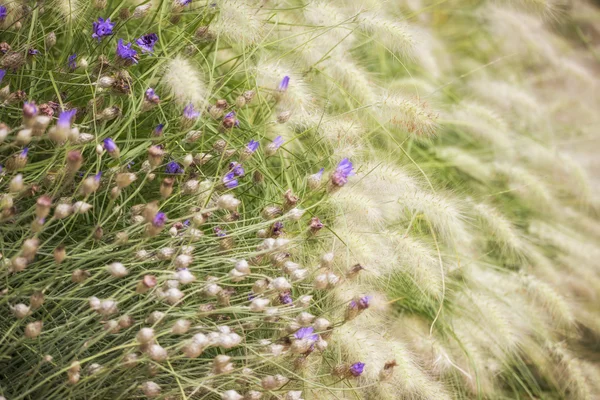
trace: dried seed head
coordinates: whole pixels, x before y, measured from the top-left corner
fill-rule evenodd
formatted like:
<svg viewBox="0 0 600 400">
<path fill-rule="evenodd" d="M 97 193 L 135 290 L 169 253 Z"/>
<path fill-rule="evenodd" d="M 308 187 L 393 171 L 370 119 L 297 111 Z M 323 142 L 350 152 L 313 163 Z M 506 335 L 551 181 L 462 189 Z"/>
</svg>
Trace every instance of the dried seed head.
<svg viewBox="0 0 600 400">
<path fill-rule="evenodd" d="M 24 333 L 27 338 L 34 338 L 40 335 L 42 331 L 43 323 L 42 321 L 35 321 L 37 322 L 33 322 L 26 325 Z"/>
<path fill-rule="evenodd" d="M 66 252 L 65 246 L 61 245 L 57 247 L 56 247 L 53 254 L 55 262 L 58 264 L 60 264 L 65 260 L 67 255 Z"/>
</svg>

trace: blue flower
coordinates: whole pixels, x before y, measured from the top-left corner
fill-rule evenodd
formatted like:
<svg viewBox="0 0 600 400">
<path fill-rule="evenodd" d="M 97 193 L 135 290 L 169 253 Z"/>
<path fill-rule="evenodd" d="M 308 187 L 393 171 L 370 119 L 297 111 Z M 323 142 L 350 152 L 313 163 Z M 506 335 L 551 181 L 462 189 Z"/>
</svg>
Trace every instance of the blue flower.
<svg viewBox="0 0 600 400">
<path fill-rule="evenodd" d="M 159 97 L 155 92 L 153 88 L 148 88 L 145 93 L 145 98 L 148 102 L 152 103 L 156 103 L 155 104 L 160 102 L 160 98 Z"/>
<path fill-rule="evenodd" d="M 153 219 L 152 224 L 154 226 L 158 228 L 159 228 L 163 227 L 165 223 L 167 218 L 165 213 L 163 212 L 158 212 Z"/>
<path fill-rule="evenodd" d="M 289 76 L 284 76 L 278 87 L 278 90 L 283 92 L 283 91 L 287 90 L 288 86 L 289 86 L 290 78 Z"/>
<path fill-rule="evenodd" d="M 121 59 L 130 63 L 134 64 L 138 63 L 137 51 L 133 49 L 131 43 L 124 44 L 123 39 L 119 39 L 116 52 L 117 56 Z"/>
<path fill-rule="evenodd" d="M 274 139 L 273 144 L 276 148 L 279 148 L 284 142 L 285 141 L 282 136 L 278 136 Z"/>
<path fill-rule="evenodd" d="M 154 47 L 156 44 L 158 40 L 158 36 L 154 33 L 150 33 L 142 36 L 136 40 L 136 44 L 142 49 L 142 53 L 153 53 Z"/>
<path fill-rule="evenodd" d="M 27 147 L 25 147 L 20 154 L 21 159 L 22 158 L 26 158 L 28 155 L 29 148 Z"/>
<path fill-rule="evenodd" d="M 305 339 L 316 342 L 318 339 L 318 334 L 314 334 L 314 328 L 311 326 L 307 327 L 303 327 L 298 330 L 294 335 L 295 338 L 299 340 Z"/>
<path fill-rule="evenodd" d="M 279 295 L 279 299 L 281 304 L 283 304 L 288 305 L 293 303 L 293 300 L 291 294 L 288 292 L 287 292 Z"/>
<path fill-rule="evenodd" d="M 363 372 L 364 371 L 365 363 L 359 362 L 352 364 L 349 369 L 349 371 L 352 375 L 352 376 L 356 377 L 360 376 Z"/>
<path fill-rule="evenodd" d="M 6 74 L 6 70 L 2 69 L 0 69 L 0 84 L 4 78 Z"/>
<path fill-rule="evenodd" d="M 77 60 L 77 54 L 72 54 L 74 55 L 69 56 L 68 61 L 68 65 L 71 70 L 75 70 L 77 67 L 76 58 Z"/>
<path fill-rule="evenodd" d="M 249 153 L 253 153 L 257 150 L 259 146 L 259 142 L 257 141 L 251 140 L 246 146 L 246 148 Z"/>
<path fill-rule="evenodd" d="M 77 109 L 73 109 L 66 111 L 62 111 L 58 117 L 57 126 L 61 128 L 70 128 L 72 120 L 75 116 L 77 111 Z M 110 152 L 108 149 L 106 150 Z M 106 139 L 109 140 L 111 139 Z"/>
<path fill-rule="evenodd" d="M 194 120 L 198 118 L 201 112 L 195 111 L 194 107 L 192 103 L 190 103 L 184 107 L 183 116 L 187 119 Z"/>
<path fill-rule="evenodd" d="M 349 159 L 345 158 L 337 166 L 335 171 L 332 175 L 331 180 L 334 185 L 340 187 L 344 186 L 348 182 L 348 177 L 354 174 L 353 169 L 353 164 Z"/>
<path fill-rule="evenodd" d="M 235 175 L 234 172 L 229 172 L 223 177 L 222 181 L 225 187 L 229 189 L 232 189 L 238 186 L 238 184 L 239 184 L 237 179 L 235 179 Z"/>
<path fill-rule="evenodd" d="M 3 5 L 0 5 L 0 22 L 5 20 L 7 16 L 8 12 L 7 8 Z"/>
<path fill-rule="evenodd" d="M 241 164 L 237 162 L 231 162 L 229 165 L 230 170 L 236 177 L 240 176 L 244 176 L 245 172 L 244 168 L 243 168 L 242 164 Z"/>
<path fill-rule="evenodd" d="M 164 124 L 158 124 L 155 128 L 153 132 L 153 135 L 156 136 L 162 136 L 163 132 Z"/>
<path fill-rule="evenodd" d="M 99 182 L 101 178 L 102 174 L 101 170 L 100 172 L 99 172 L 96 174 L 95 174 L 94 178 L 96 182 Z"/>
<path fill-rule="evenodd" d="M 171 174 L 182 174 L 184 171 L 183 167 L 175 161 L 171 161 L 166 165 L 165 169 L 166 173 Z"/>
<path fill-rule="evenodd" d="M 110 138 L 107 138 L 103 140 L 103 144 L 105 149 L 109 154 L 118 150 L 118 148 L 114 141 Z"/>
<path fill-rule="evenodd" d="M 97 22 L 93 22 L 93 31 L 92 38 L 98 39 L 99 42 L 102 37 L 112 35 L 112 30 L 114 27 L 114 23 L 112 23 L 108 17 L 105 21 L 103 18 L 99 17 Z"/>
</svg>

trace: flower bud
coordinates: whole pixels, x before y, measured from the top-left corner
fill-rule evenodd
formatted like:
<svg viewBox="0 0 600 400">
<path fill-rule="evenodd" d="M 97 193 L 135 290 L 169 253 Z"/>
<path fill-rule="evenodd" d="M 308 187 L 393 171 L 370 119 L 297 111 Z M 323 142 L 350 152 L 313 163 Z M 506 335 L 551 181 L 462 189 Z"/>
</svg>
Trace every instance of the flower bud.
<svg viewBox="0 0 600 400">
<path fill-rule="evenodd" d="M 141 388 L 143 392 L 146 397 L 151 398 L 157 397 L 160 395 L 161 391 L 161 387 L 157 384 L 156 383 L 151 381 L 147 381 L 142 384 Z"/>
<path fill-rule="evenodd" d="M 71 204 L 61 203 L 56 206 L 54 213 L 54 218 L 57 219 L 63 219 L 72 214 L 73 208 Z"/>
<path fill-rule="evenodd" d="M 149 357 L 153 360 L 157 362 L 161 362 L 166 360 L 168 358 L 168 354 L 166 350 L 163 347 L 158 344 L 151 344 L 146 351 Z"/>
<path fill-rule="evenodd" d="M 241 201 L 235 198 L 233 195 L 229 194 L 225 194 L 220 197 L 217 201 L 217 206 L 222 209 L 225 209 L 231 211 L 236 211 L 238 207 L 241 203 Z"/>
<path fill-rule="evenodd" d="M 190 328 L 191 324 L 191 321 L 183 319 L 178 319 L 174 324 L 171 330 L 172 334 L 183 334 L 187 333 Z"/>
<path fill-rule="evenodd" d="M 177 279 L 180 283 L 184 284 L 188 284 L 193 282 L 197 279 L 196 278 L 187 268 L 182 268 L 175 273 L 175 279 Z M 176 260 L 181 258 L 182 257 L 191 257 L 187 255 L 179 255 Z"/>
<path fill-rule="evenodd" d="M 91 210 L 92 206 L 91 204 L 81 201 L 79 201 L 73 204 L 73 211 L 78 214 L 84 214 Z"/>
<path fill-rule="evenodd" d="M 289 290 L 291 289 L 291 285 L 287 280 L 287 279 L 283 277 L 279 277 L 274 279 L 271 283 L 271 287 L 275 290 L 280 292 Z"/>
<path fill-rule="evenodd" d="M 119 188 L 124 188 L 128 186 L 132 183 L 137 179 L 137 176 L 133 173 L 118 173 L 116 177 L 116 183 Z"/>
<path fill-rule="evenodd" d="M 22 319 L 31 314 L 31 312 L 30 307 L 22 303 L 19 303 L 14 306 L 10 306 L 11 310 L 16 318 L 21 319 Z"/>
<path fill-rule="evenodd" d="M 153 342 L 154 340 L 154 329 L 150 328 L 145 327 L 145 328 L 140 329 L 136 336 L 136 340 L 141 343 L 144 344 L 148 344 Z"/>
<path fill-rule="evenodd" d="M 55 32 L 50 32 L 46 35 L 45 40 L 45 44 L 47 49 L 49 49 L 55 45 L 57 40 Z"/>
<path fill-rule="evenodd" d="M 174 305 L 178 303 L 184 297 L 184 293 L 179 290 L 180 289 L 174 288 L 169 288 L 165 293 L 165 298 L 168 303 L 172 305 Z"/>
<path fill-rule="evenodd" d="M 61 245 L 57 247 L 56 247 L 53 254 L 54 258 L 56 264 L 60 264 L 65 260 L 67 255 L 66 252 L 65 246 Z"/>
<path fill-rule="evenodd" d="M 30 305 L 32 309 L 37 309 L 43 305 L 45 300 L 44 294 L 40 291 L 35 291 L 30 297 Z"/>
<path fill-rule="evenodd" d="M 269 299 L 263 298 L 257 298 L 253 299 L 250 305 L 250 310 L 254 312 L 260 312 L 264 311 L 267 306 L 269 305 L 270 301 Z"/>
<path fill-rule="evenodd" d="M 244 396 L 240 395 L 237 391 L 233 390 L 229 390 L 221 394 L 221 400 L 243 400 L 244 398 Z"/>
<path fill-rule="evenodd" d="M 24 333 L 27 338 L 34 338 L 40 335 L 42 331 L 43 323 L 42 321 L 35 321 L 37 322 L 33 322 L 26 325 Z"/>
<path fill-rule="evenodd" d="M 31 129 L 23 129 L 18 132 L 15 138 L 16 143 L 19 145 L 26 145 L 30 143 L 32 139 L 33 134 Z"/>
<path fill-rule="evenodd" d="M 72 282 L 77 283 L 81 283 L 83 282 L 91 276 L 91 274 L 87 271 L 79 269 L 75 269 L 77 270 L 74 270 L 71 276 L 71 278 Z"/>
<path fill-rule="evenodd" d="M 163 159 L 164 154 L 164 150 L 161 147 L 157 146 L 151 146 L 148 150 L 148 160 L 150 164 L 153 168 L 155 168 L 161 164 Z"/>
</svg>

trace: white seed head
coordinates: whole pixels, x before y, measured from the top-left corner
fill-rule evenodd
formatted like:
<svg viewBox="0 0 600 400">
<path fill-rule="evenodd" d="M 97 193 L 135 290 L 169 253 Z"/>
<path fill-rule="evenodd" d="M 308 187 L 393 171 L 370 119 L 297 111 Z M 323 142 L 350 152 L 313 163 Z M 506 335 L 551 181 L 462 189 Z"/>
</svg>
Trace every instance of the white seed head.
<svg viewBox="0 0 600 400">
<path fill-rule="evenodd" d="M 243 400 L 244 398 L 244 396 L 240 395 L 237 391 L 233 390 L 229 390 L 221 394 L 221 399 L 224 400 Z"/>
<path fill-rule="evenodd" d="M 176 304 L 184 297 L 184 293 L 179 290 L 180 289 L 174 288 L 169 288 L 165 293 L 165 298 L 168 303 L 172 305 Z"/>
<path fill-rule="evenodd" d="M 291 285 L 287 280 L 287 279 L 283 277 L 279 277 L 274 279 L 271 283 L 272 288 L 276 290 L 281 292 L 285 291 L 290 290 L 292 286 Z"/>
<path fill-rule="evenodd" d="M 154 340 L 154 330 L 151 328 L 146 327 L 141 329 L 140 330 L 136 336 L 136 340 L 141 343 L 144 344 L 148 344 L 153 342 Z"/>
<path fill-rule="evenodd" d="M 30 308 L 30 307 L 22 303 L 19 303 L 12 307 L 11 306 L 11 310 L 15 316 L 15 317 L 20 319 L 24 318 L 30 314 L 31 313 Z"/>
<path fill-rule="evenodd" d="M 158 344 L 151 344 L 147 349 L 147 353 L 150 358 L 155 361 L 160 362 L 164 361 L 167 359 L 168 355 L 167 350 Z"/>
<path fill-rule="evenodd" d="M 125 266 L 122 263 L 118 262 L 113 262 L 106 267 L 107 271 L 113 276 L 119 278 L 126 277 L 129 273 L 129 272 Z"/>
<path fill-rule="evenodd" d="M 288 211 L 287 216 L 290 219 L 294 221 L 297 221 L 301 219 L 305 212 L 305 211 L 298 208 L 292 208 L 292 209 Z"/>
<path fill-rule="evenodd" d="M 186 268 L 178 270 L 175 274 L 175 279 L 176 279 L 182 284 L 188 284 L 194 282 L 197 278 Z M 185 255 L 181 255 L 177 257 L 178 259 L 183 256 Z M 186 256 L 184 257 L 188 257 L 190 256 Z"/>
<path fill-rule="evenodd" d="M 62 219 L 67 217 L 72 214 L 73 208 L 71 204 L 63 203 L 61 203 L 56 206 L 54 214 L 54 218 L 58 219 Z"/>
<path fill-rule="evenodd" d="M 185 334 L 189 330 L 191 325 L 191 321 L 184 319 L 178 319 L 174 324 L 171 330 L 172 333 L 177 334 Z"/>
<path fill-rule="evenodd" d="M 145 395 L 150 398 L 158 397 L 160 395 L 161 391 L 161 387 L 157 384 L 156 383 L 151 381 L 148 381 L 143 383 L 141 388 L 144 394 Z"/>
<path fill-rule="evenodd" d="M 267 306 L 269 305 L 270 301 L 269 299 L 263 298 L 257 298 L 253 299 L 250 305 L 250 310 L 256 312 L 260 312 L 264 311 Z"/>
<path fill-rule="evenodd" d="M 222 209 L 225 209 L 231 211 L 236 211 L 238 207 L 241 203 L 241 201 L 235 198 L 233 195 L 229 194 L 225 194 L 220 197 L 217 201 L 217 206 Z"/>
<path fill-rule="evenodd" d="M 9 187 L 9 191 L 12 193 L 17 193 L 23 190 L 24 188 L 23 179 L 23 175 L 21 174 L 17 174 L 10 182 Z"/>
</svg>

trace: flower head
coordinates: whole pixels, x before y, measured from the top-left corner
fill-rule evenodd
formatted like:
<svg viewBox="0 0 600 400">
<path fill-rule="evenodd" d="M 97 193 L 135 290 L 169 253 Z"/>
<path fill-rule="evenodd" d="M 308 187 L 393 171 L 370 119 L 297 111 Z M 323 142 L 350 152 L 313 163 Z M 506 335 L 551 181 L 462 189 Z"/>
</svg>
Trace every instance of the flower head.
<svg viewBox="0 0 600 400">
<path fill-rule="evenodd" d="M 72 55 L 68 57 L 68 65 L 71 70 L 75 70 L 77 68 L 77 64 L 76 60 L 77 58 L 77 54 L 72 54 Z"/>
<path fill-rule="evenodd" d="M 124 44 L 123 39 L 119 39 L 117 46 L 116 54 L 120 59 L 128 62 L 133 64 L 137 64 L 138 60 L 137 51 L 133 49 L 131 43 Z"/>
<path fill-rule="evenodd" d="M 287 90 L 288 86 L 289 86 L 290 78 L 289 76 L 284 76 L 278 87 L 278 90 L 283 92 L 283 91 Z"/>
<path fill-rule="evenodd" d="M 110 138 L 107 138 L 103 140 L 103 144 L 105 149 L 109 154 L 118 150 L 118 148 L 114 141 Z"/>
<path fill-rule="evenodd" d="M 190 103 L 184 107 L 183 116 L 187 119 L 194 120 L 198 118 L 201 112 L 195 111 L 194 107 L 192 103 Z"/>
<path fill-rule="evenodd" d="M 227 232 L 223 229 L 220 227 L 218 226 L 214 228 L 214 230 L 215 234 L 219 237 L 225 237 L 227 234 Z"/>
<path fill-rule="evenodd" d="M 26 117 L 30 118 L 35 117 L 38 113 L 38 109 L 34 102 L 24 102 L 23 109 L 23 115 Z"/>
<path fill-rule="evenodd" d="M 181 174 L 184 172 L 183 168 L 180 164 L 175 161 L 171 161 L 166 165 L 165 169 L 166 173 L 171 174 Z"/>
<path fill-rule="evenodd" d="M 152 224 L 154 227 L 161 228 L 163 227 L 165 223 L 167 218 L 165 213 L 163 212 L 158 212 L 155 216 L 152 221 Z"/>
<path fill-rule="evenodd" d="M 0 69 L 0 84 L 4 78 L 6 74 L 6 70 L 2 69 Z"/>
<path fill-rule="evenodd" d="M 57 125 L 58 126 L 62 128 L 70 128 L 72 120 L 76 114 L 77 110 L 78 109 L 70 109 L 72 110 L 63 111 L 60 113 L 58 118 Z M 107 151 L 109 151 L 107 147 Z"/>
<path fill-rule="evenodd" d="M 223 121 L 223 125 L 227 128 L 238 127 L 240 124 L 239 120 L 236 118 L 236 114 L 235 111 L 231 111 L 224 116 Z"/>
<path fill-rule="evenodd" d="M 97 182 L 99 182 L 101 178 L 102 174 L 101 170 L 99 173 L 98 171 L 98 173 L 94 175 L 94 180 Z"/>
<path fill-rule="evenodd" d="M 160 102 L 160 98 L 159 97 L 155 92 L 153 88 L 148 88 L 145 93 L 145 98 L 148 102 L 157 104 L 158 103 Z"/>
<path fill-rule="evenodd" d="M 247 151 L 251 153 L 253 153 L 257 150 L 259 146 L 259 142 L 257 141 L 251 140 L 246 146 Z"/>
<path fill-rule="evenodd" d="M 238 186 L 239 183 L 233 171 L 228 173 L 223 177 L 222 181 L 225 187 L 229 189 L 232 189 Z"/>
<path fill-rule="evenodd" d="M 108 17 L 105 21 L 103 18 L 99 17 L 97 22 L 93 22 L 93 32 L 92 37 L 100 41 L 102 37 L 112 35 L 112 30 L 114 27 L 114 23 L 112 23 Z"/>
<path fill-rule="evenodd" d="M 273 140 L 272 145 L 277 149 L 283 144 L 285 140 L 284 140 L 282 136 L 278 136 Z"/>
<path fill-rule="evenodd" d="M 153 33 L 149 33 L 149 34 L 144 35 L 139 38 L 136 40 L 136 44 L 141 48 L 143 54 L 144 53 L 152 53 L 156 44 L 158 40 L 158 38 L 157 34 Z"/>
<path fill-rule="evenodd" d="M 0 22 L 5 20 L 5 17 L 6 19 L 8 13 L 7 9 L 4 5 L 0 5 Z"/>
<path fill-rule="evenodd" d="M 33 56 L 37 55 L 39 54 L 39 50 L 31 48 L 28 51 L 28 55 Z"/>
<path fill-rule="evenodd" d="M 29 148 L 27 147 L 26 147 L 21 151 L 20 156 L 22 158 L 26 158 L 28 155 Z"/>
<path fill-rule="evenodd" d="M 243 168 L 242 164 L 241 164 L 237 162 L 231 162 L 229 165 L 230 171 L 233 172 L 234 176 L 244 176 L 245 172 L 244 168 Z"/>
<path fill-rule="evenodd" d="M 311 326 L 307 327 L 303 327 L 298 330 L 294 335 L 295 338 L 299 340 L 306 339 L 310 341 L 315 341 L 315 343 L 318 339 L 318 334 L 314 334 L 314 328 Z"/>
<path fill-rule="evenodd" d="M 352 374 L 352 376 L 356 377 L 360 376 L 363 372 L 364 371 L 365 363 L 359 362 L 352 364 L 349 369 L 350 374 Z"/>
<path fill-rule="evenodd" d="M 156 136 L 162 136 L 163 132 L 164 124 L 158 124 L 155 128 L 153 132 L 153 135 Z"/>
<path fill-rule="evenodd" d="M 283 304 L 288 305 L 293 303 L 293 300 L 290 292 L 284 292 L 279 295 L 279 299 L 281 304 Z"/>
<path fill-rule="evenodd" d="M 354 174 L 353 170 L 353 166 L 352 162 L 348 158 L 344 158 L 338 165 L 335 170 L 331 177 L 331 181 L 333 185 L 340 187 L 344 186 L 348 182 L 348 177 Z"/>
</svg>

